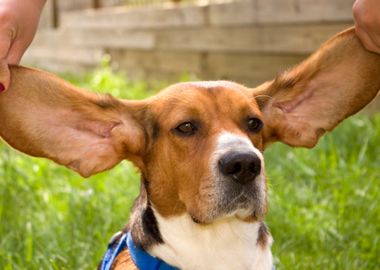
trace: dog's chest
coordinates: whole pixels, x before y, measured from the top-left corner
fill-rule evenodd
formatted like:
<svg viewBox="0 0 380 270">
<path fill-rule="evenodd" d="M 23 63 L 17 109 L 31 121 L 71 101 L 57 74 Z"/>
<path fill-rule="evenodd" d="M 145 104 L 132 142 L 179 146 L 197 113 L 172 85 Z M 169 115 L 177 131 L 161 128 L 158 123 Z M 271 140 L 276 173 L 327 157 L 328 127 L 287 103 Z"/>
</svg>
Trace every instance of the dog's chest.
<svg viewBox="0 0 380 270">
<path fill-rule="evenodd" d="M 187 215 L 171 218 L 164 218 L 157 214 L 157 219 L 162 237 L 165 243 L 151 248 L 149 253 L 164 260 L 168 263 L 178 266 L 183 270 L 229 270 L 233 269 L 246 270 L 262 270 L 271 269 L 272 265 L 272 258 L 270 248 L 270 242 L 265 248 L 257 244 L 258 234 L 260 223 L 249 223 L 243 222 L 233 219 L 226 221 L 222 221 L 209 226 L 204 226 L 196 224 Z"/>
</svg>

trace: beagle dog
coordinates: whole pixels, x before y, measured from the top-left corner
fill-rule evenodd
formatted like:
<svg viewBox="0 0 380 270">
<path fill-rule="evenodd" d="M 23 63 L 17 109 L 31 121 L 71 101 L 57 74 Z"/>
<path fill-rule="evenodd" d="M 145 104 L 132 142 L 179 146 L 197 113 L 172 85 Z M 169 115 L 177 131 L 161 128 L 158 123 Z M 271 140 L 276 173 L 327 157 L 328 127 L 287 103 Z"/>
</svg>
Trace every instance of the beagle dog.
<svg viewBox="0 0 380 270">
<path fill-rule="evenodd" d="M 279 141 L 294 147 L 313 147 L 321 136 L 332 129 L 341 121 L 360 110 L 376 96 L 380 87 L 380 56 L 366 51 L 355 35 L 354 29 L 348 29 L 329 40 L 317 51 L 298 66 L 280 74 L 273 80 L 254 88 L 227 81 L 194 82 L 174 84 L 151 98 L 136 101 L 116 99 L 108 95 L 99 95 L 81 90 L 48 73 L 19 66 L 11 66 L 12 78 L 10 89 L 0 95 L 0 136 L 11 146 L 29 155 L 48 158 L 73 170 L 85 177 L 110 169 L 124 159 L 132 161 L 141 173 L 141 190 L 133 208 L 128 226 L 110 245 L 110 252 L 103 262 L 105 268 L 118 270 L 147 269 L 144 265 L 144 257 L 156 263 L 156 269 L 214 270 L 268 270 L 272 268 L 271 237 L 263 222 L 267 209 L 267 185 L 264 167 L 263 151 L 273 142 Z"/>
</svg>

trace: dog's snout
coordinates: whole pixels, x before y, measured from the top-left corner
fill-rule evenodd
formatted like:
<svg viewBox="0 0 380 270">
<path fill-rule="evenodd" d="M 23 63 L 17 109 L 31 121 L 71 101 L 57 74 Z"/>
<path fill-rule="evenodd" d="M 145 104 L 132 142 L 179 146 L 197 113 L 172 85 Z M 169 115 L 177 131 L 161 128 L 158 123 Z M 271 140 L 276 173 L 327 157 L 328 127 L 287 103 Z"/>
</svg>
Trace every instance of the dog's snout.
<svg viewBox="0 0 380 270">
<path fill-rule="evenodd" d="M 261 170 L 261 161 L 259 157 L 255 153 L 251 152 L 247 152 L 243 153 L 239 152 L 230 152 L 221 157 L 218 162 L 219 169 L 222 174 L 230 178 L 239 183 L 244 184 L 252 181 L 260 174 Z"/>
</svg>

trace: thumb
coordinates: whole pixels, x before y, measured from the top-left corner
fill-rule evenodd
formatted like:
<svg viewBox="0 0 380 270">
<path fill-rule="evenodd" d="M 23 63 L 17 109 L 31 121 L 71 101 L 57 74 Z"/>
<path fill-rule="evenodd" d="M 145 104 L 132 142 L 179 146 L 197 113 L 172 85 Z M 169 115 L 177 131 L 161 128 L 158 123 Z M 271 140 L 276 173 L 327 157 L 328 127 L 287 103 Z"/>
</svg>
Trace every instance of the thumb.
<svg viewBox="0 0 380 270">
<path fill-rule="evenodd" d="M 1 92 L 5 90 L 9 87 L 10 81 L 10 73 L 8 65 L 7 58 L 8 53 L 11 46 L 11 38 L 9 34 L 2 34 L 0 30 L 0 82 L 0 92 Z"/>
</svg>

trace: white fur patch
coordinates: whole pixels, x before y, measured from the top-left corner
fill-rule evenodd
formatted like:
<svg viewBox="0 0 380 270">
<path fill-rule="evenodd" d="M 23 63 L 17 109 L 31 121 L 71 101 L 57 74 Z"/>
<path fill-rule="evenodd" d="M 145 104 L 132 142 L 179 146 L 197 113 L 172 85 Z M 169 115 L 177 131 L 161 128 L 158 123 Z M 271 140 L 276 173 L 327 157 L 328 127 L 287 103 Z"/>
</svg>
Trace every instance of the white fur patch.
<svg viewBox="0 0 380 270">
<path fill-rule="evenodd" d="M 231 90 L 237 89 L 241 89 L 245 88 L 245 87 L 239 84 L 229 81 L 222 81 L 218 80 L 220 81 L 198 81 L 187 83 L 194 86 L 207 89 L 212 88 L 223 87 L 227 88 Z"/>
<path fill-rule="evenodd" d="M 226 131 L 221 133 L 217 139 L 216 150 L 214 155 L 218 158 L 230 151 L 240 152 L 247 152 L 251 151 L 255 153 L 259 158 L 261 161 L 262 168 L 264 168 L 264 164 L 263 157 L 262 153 L 257 149 L 247 137 L 236 134 L 231 133 Z"/>
<path fill-rule="evenodd" d="M 261 223 L 247 223 L 234 218 L 222 219 L 210 225 L 201 225 L 194 223 L 187 213 L 177 217 L 165 218 L 155 211 L 155 213 L 164 244 L 156 245 L 149 250 L 149 253 L 164 260 L 171 265 L 176 266 L 183 270 L 270 270 L 272 267 L 272 255 L 270 250 L 271 238 L 267 247 L 263 248 L 257 244 L 258 232 Z"/>
</svg>

